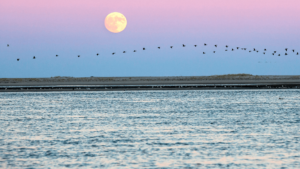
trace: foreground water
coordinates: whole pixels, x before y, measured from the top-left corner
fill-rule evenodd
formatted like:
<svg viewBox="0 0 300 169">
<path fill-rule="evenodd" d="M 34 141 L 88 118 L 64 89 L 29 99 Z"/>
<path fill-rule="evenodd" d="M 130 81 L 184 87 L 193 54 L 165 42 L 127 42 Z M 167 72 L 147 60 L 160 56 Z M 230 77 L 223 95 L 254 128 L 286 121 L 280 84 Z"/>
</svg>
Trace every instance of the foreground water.
<svg viewBox="0 0 300 169">
<path fill-rule="evenodd" d="M 0 93 L 0 168 L 91 168 L 95 167 L 108 168 L 161 168 L 190 168 L 222 167 L 243 168 L 268 168 L 281 167 L 296 168 L 300 167 L 300 90 L 231 90 L 221 91 L 215 90 L 213 91 L 145 91 L 123 92 L 72 92 L 26 93 Z"/>
</svg>

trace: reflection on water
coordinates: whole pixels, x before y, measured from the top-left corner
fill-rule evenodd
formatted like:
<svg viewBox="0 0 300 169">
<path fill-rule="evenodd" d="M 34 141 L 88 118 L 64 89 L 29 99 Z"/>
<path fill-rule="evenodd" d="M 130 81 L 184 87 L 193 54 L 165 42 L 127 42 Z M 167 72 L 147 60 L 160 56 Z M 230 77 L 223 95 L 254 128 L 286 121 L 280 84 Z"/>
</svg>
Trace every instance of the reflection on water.
<svg viewBox="0 0 300 169">
<path fill-rule="evenodd" d="M 266 168 L 282 167 L 295 168 L 300 168 L 300 90 L 253 90 L 219 91 L 214 91 L 145 91 L 123 92 L 77 92 L 21 93 L 0 93 L 0 168 L 50 168 L 64 167 L 76 168 L 83 167 L 120 168 L 124 167 L 135 168 L 147 167 L 154 168 L 158 167 L 173 168 L 192 167 L 199 168 L 203 167 Z"/>
</svg>

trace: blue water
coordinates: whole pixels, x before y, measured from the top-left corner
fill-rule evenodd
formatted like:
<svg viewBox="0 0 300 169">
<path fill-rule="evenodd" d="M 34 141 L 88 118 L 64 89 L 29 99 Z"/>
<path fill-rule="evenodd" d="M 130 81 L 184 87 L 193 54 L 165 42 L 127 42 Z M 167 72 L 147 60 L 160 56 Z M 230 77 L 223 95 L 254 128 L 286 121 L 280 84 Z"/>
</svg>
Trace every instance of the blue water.
<svg viewBox="0 0 300 169">
<path fill-rule="evenodd" d="M 0 93 L 0 168 L 123 168 L 217 168 L 221 167 L 242 168 L 300 168 L 300 90 L 231 90 L 193 91 L 152 91 L 96 92 L 65 92 L 33 93 Z"/>
</svg>

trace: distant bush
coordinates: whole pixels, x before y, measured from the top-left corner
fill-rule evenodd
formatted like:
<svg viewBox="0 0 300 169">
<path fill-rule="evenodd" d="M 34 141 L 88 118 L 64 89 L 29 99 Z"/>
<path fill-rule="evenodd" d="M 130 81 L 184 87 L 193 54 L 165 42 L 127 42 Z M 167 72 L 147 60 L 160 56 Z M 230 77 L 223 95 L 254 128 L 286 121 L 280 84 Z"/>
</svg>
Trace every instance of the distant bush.
<svg viewBox="0 0 300 169">
<path fill-rule="evenodd" d="M 251 74 L 247 74 L 241 73 L 243 74 L 232 74 L 218 75 L 212 75 L 215 76 L 221 76 L 219 77 L 226 76 L 224 77 L 229 76 L 229 77 L 236 76 L 254 76 Z"/>
</svg>

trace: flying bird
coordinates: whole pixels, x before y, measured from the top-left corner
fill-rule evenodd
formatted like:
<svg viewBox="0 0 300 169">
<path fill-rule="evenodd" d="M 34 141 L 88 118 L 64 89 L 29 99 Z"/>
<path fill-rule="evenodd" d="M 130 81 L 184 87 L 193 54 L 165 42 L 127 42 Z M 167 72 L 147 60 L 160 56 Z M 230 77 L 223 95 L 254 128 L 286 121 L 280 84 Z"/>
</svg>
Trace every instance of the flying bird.
<svg viewBox="0 0 300 169">
<path fill-rule="evenodd" d="M 55 56 L 58 57 L 58 55 Z"/>
<path fill-rule="evenodd" d="M 37 58 L 35 57 L 34 55 L 33 59 Z"/>
<path fill-rule="evenodd" d="M 236 48 L 239 49 L 239 47 Z"/>
<path fill-rule="evenodd" d="M 265 54 L 265 52 L 262 53 Z"/>
<path fill-rule="evenodd" d="M 298 51 L 297 54 L 298 55 L 299 55 Z"/>
<path fill-rule="evenodd" d="M 9 44 L 7 44 L 7 47 L 9 47 Z"/>
<path fill-rule="evenodd" d="M 197 45 L 193 45 L 196 47 L 197 47 Z"/>
<path fill-rule="evenodd" d="M 256 51 L 255 47 L 253 50 Z"/>
<path fill-rule="evenodd" d="M 204 46 L 207 46 L 206 42 L 205 44 L 204 42 Z"/>
<path fill-rule="evenodd" d="M 183 46 L 184 47 L 185 47 L 184 43 Z"/>
<path fill-rule="evenodd" d="M 274 53 L 271 54 L 274 55 Z"/>
<path fill-rule="evenodd" d="M 244 50 L 247 50 L 247 48 L 244 48 Z"/>
<path fill-rule="evenodd" d="M 234 51 L 233 47 L 232 50 L 233 51 Z"/>
<path fill-rule="evenodd" d="M 145 50 L 145 48 L 142 49 Z"/>
<path fill-rule="evenodd" d="M 248 52 L 253 52 L 251 50 Z"/>
<path fill-rule="evenodd" d="M 98 56 L 99 54 L 100 53 L 95 54 Z"/>
<path fill-rule="evenodd" d="M 160 47 L 157 48 L 160 49 Z"/>
<path fill-rule="evenodd" d="M 126 51 L 123 51 L 123 53 L 126 53 Z"/>
<path fill-rule="evenodd" d="M 80 55 L 77 56 L 80 57 Z"/>
<path fill-rule="evenodd" d="M 171 50 L 173 47 L 174 46 L 170 46 Z"/>
<path fill-rule="evenodd" d="M 276 53 L 276 51 L 273 52 Z"/>
<path fill-rule="evenodd" d="M 132 51 L 135 52 L 136 52 L 136 50 Z"/>
<path fill-rule="evenodd" d="M 16 60 L 19 61 L 19 58 Z"/>
<path fill-rule="evenodd" d="M 227 50 L 228 49 L 224 50 L 227 51 Z"/>
<path fill-rule="evenodd" d="M 280 54 L 277 55 L 280 56 Z"/>
<path fill-rule="evenodd" d="M 217 45 L 214 46 L 217 47 Z"/>
<path fill-rule="evenodd" d="M 226 48 L 228 48 L 228 45 L 226 45 Z"/>
<path fill-rule="evenodd" d="M 212 52 L 215 53 L 215 51 Z"/>
<path fill-rule="evenodd" d="M 286 52 L 288 49 L 289 48 L 285 48 Z"/>
<path fill-rule="evenodd" d="M 265 52 L 267 49 L 264 49 Z"/>
<path fill-rule="evenodd" d="M 258 50 L 257 53 L 259 52 Z"/>
<path fill-rule="evenodd" d="M 115 53 L 112 53 L 113 56 Z"/>
<path fill-rule="evenodd" d="M 286 52 L 285 55 L 288 55 Z"/>
<path fill-rule="evenodd" d="M 205 54 L 205 52 L 202 53 Z"/>
<path fill-rule="evenodd" d="M 294 52 L 296 50 L 293 49 L 292 51 Z"/>
</svg>

